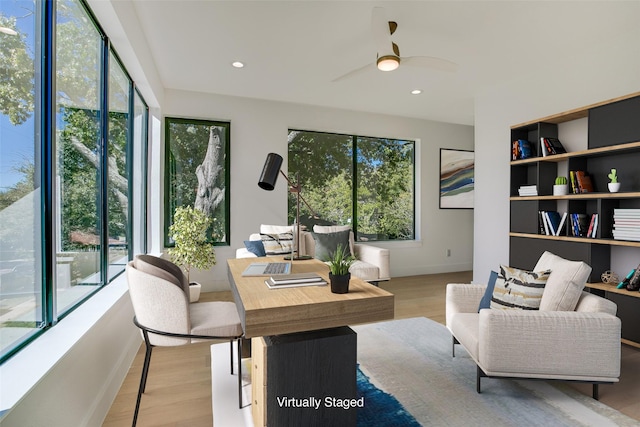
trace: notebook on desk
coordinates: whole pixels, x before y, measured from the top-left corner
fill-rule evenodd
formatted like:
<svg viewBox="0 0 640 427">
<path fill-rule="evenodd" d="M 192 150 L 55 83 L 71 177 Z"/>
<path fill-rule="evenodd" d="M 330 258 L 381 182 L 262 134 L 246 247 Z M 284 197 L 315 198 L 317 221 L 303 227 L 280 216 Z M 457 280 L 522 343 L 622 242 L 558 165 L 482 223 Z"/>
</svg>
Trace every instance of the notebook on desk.
<svg viewBox="0 0 640 427">
<path fill-rule="evenodd" d="M 291 274 L 291 262 L 263 262 L 261 263 L 252 263 L 243 271 L 242 276 L 270 276 L 276 274 Z"/>
</svg>

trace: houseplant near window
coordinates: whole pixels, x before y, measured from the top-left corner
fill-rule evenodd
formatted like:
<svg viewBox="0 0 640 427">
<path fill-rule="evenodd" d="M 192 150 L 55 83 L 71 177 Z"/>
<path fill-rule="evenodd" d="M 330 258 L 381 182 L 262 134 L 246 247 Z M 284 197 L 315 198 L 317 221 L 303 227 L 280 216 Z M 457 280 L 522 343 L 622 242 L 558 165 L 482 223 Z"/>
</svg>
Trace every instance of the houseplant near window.
<svg viewBox="0 0 640 427">
<path fill-rule="evenodd" d="M 202 211 L 189 206 L 183 206 L 176 208 L 174 215 L 174 222 L 169 228 L 169 236 L 175 241 L 175 246 L 168 251 L 174 263 L 182 267 L 186 274 L 190 290 L 190 301 L 194 302 L 198 300 L 201 287 L 200 283 L 190 283 L 190 274 L 191 268 L 195 268 L 205 270 L 216 264 L 216 260 L 215 251 L 213 245 L 207 241 L 207 231 L 214 220 L 209 217 Z"/>
<path fill-rule="evenodd" d="M 349 269 L 356 259 L 348 250 L 348 247 L 339 244 L 334 252 L 330 254 L 330 258 L 327 262 L 330 269 L 329 278 L 330 278 L 331 292 L 340 294 L 347 293 L 349 289 L 349 283 L 351 275 Z"/>
</svg>

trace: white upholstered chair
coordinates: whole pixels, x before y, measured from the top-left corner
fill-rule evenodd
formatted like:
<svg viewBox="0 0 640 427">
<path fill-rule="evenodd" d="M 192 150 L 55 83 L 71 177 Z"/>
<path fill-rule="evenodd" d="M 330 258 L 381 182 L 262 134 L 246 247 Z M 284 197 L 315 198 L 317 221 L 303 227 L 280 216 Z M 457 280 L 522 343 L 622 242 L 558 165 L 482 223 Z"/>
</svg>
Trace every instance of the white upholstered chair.
<svg viewBox="0 0 640 427">
<path fill-rule="evenodd" d="M 189 299 L 189 286 L 185 276 L 179 267 L 167 260 L 149 255 L 138 255 L 134 260 L 128 263 L 126 271 L 129 291 L 135 315 L 134 324 L 141 329 L 146 348 L 145 357 L 132 425 L 136 425 L 142 393 L 145 391 L 152 350 L 156 346 L 178 346 L 207 340 L 230 339 L 231 357 L 231 372 L 233 375 L 233 340 L 238 342 L 238 389 L 239 406 L 243 407 L 241 389 L 242 384 L 241 361 L 243 331 L 235 304 L 231 302 L 202 302 L 190 304 Z"/>
<path fill-rule="evenodd" d="M 448 284 L 446 291 L 446 325 L 453 335 L 453 353 L 455 357 L 455 344 L 462 344 L 477 365 L 477 392 L 480 393 L 480 377 L 489 377 L 577 381 L 593 383 L 593 397 L 598 400 L 598 384 L 618 382 L 620 371 L 621 337 L 621 320 L 616 317 L 617 305 L 611 301 L 583 291 L 585 283 L 592 269 L 585 262 L 567 260 L 545 251 L 533 271 L 551 271 L 543 292 L 539 310 L 508 310 L 492 308 L 478 309 L 488 285 L 472 284 Z"/>
</svg>

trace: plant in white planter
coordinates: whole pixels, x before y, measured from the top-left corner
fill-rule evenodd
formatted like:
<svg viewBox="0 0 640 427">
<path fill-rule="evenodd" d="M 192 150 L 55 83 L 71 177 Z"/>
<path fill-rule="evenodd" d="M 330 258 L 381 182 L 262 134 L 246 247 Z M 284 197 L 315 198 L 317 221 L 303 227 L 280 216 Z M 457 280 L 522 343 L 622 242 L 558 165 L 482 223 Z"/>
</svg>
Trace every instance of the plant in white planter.
<svg viewBox="0 0 640 427">
<path fill-rule="evenodd" d="M 558 176 L 555 180 L 555 182 L 553 188 L 553 195 L 556 196 L 563 195 L 567 195 L 568 193 L 568 189 L 567 178 L 563 176 Z"/>
<path fill-rule="evenodd" d="M 610 192 L 618 192 L 620 188 L 620 183 L 618 182 L 617 171 L 615 168 L 612 168 L 610 173 L 608 175 L 609 180 L 610 178 L 610 182 L 608 184 L 608 188 Z"/>
<path fill-rule="evenodd" d="M 216 264 L 216 259 L 214 247 L 207 239 L 207 231 L 214 220 L 207 216 L 204 212 L 189 206 L 183 206 L 176 208 L 174 215 L 174 222 L 169 228 L 169 236 L 175 241 L 175 246 L 168 251 L 174 263 L 182 267 L 185 272 L 188 281 L 190 285 L 190 301 L 194 302 L 198 300 L 201 287 L 200 284 L 190 282 L 190 272 L 192 268 L 203 270 L 208 269 Z"/>
</svg>

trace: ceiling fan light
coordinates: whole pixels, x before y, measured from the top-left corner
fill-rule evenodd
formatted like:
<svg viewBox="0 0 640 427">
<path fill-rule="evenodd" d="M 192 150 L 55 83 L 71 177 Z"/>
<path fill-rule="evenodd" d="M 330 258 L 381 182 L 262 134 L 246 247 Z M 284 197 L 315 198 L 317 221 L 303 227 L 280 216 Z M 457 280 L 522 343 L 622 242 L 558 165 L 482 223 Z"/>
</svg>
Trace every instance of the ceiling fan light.
<svg viewBox="0 0 640 427">
<path fill-rule="evenodd" d="M 382 71 L 392 71 L 398 68 L 400 63 L 400 58 L 394 55 L 386 55 L 378 58 L 377 61 L 377 68 Z"/>
</svg>

